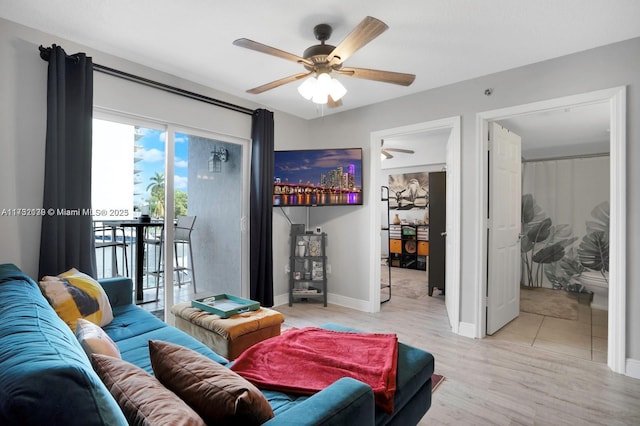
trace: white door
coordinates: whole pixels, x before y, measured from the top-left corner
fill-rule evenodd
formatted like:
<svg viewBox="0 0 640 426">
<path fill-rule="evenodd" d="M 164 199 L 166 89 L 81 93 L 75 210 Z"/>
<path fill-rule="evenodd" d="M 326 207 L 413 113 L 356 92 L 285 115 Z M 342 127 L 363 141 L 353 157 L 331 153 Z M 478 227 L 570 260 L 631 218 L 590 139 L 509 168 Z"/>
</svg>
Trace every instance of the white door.
<svg viewBox="0 0 640 426">
<path fill-rule="evenodd" d="M 456 144 L 458 133 L 452 129 L 447 142 L 446 155 L 446 162 L 447 166 L 446 173 L 446 226 L 445 251 L 445 304 L 450 324 L 453 332 L 457 333 L 459 325 L 459 291 L 457 273 L 456 269 L 459 265 L 459 257 L 455 250 L 456 246 L 457 230 L 453 228 L 459 223 L 455 214 L 455 202 L 454 200 L 457 196 L 457 184 L 458 176 L 452 170 L 460 169 L 456 161 L 459 148 Z"/>
<path fill-rule="evenodd" d="M 489 216 L 488 242 L 489 246 L 488 256 L 487 303 L 487 334 L 492 334 L 519 315 L 520 279 L 520 246 L 521 212 L 521 137 L 495 123 L 491 123 L 489 135 Z"/>
</svg>

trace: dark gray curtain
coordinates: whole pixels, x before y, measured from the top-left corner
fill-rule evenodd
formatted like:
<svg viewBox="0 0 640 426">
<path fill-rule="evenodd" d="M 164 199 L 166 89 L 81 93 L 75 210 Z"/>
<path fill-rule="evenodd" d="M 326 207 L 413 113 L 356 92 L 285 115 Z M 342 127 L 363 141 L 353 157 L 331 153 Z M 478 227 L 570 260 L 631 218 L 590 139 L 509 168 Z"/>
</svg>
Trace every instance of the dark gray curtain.
<svg viewBox="0 0 640 426">
<path fill-rule="evenodd" d="M 93 88 L 92 60 L 83 53 L 68 56 L 62 48 L 54 44 L 51 48 L 40 47 L 41 57 L 48 62 L 47 117 L 44 190 L 43 205 L 47 214 L 43 215 L 42 222 L 39 267 L 39 278 L 45 275 L 56 275 L 73 267 L 91 276 L 96 277 L 96 265 L 92 217 L 89 212 L 91 205 L 92 120 Z"/>
<path fill-rule="evenodd" d="M 262 306 L 269 307 L 273 306 L 273 263 L 272 240 L 272 199 L 274 164 L 274 128 L 273 113 L 264 109 L 259 109 L 253 112 L 252 121 L 252 148 L 251 171 L 250 206 L 250 296 L 252 300 L 259 301 Z"/>
</svg>

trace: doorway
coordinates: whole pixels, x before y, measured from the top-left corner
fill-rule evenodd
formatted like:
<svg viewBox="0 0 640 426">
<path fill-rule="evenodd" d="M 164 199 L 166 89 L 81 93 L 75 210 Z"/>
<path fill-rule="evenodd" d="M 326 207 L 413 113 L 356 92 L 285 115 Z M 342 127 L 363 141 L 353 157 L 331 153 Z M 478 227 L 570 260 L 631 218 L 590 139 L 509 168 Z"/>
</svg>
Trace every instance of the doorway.
<svg viewBox="0 0 640 426">
<path fill-rule="evenodd" d="M 437 130 L 393 137 L 384 140 L 381 158 L 382 162 L 381 179 L 382 184 L 381 221 L 382 225 L 381 238 L 381 276 L 381 302 L 386 302 L 397 296 L 409 297 L 414 299 L 433 295 L 433 290 L 437 289 L 436 295 L 443 295 L 445 287 L 445 223 L 446 199 L 445 195 L 446 155 L 447 142 L 451 134 L 451 128 Z"/>
<path fill-rule="evenodd" d="M 487 334 L 491 334 L 493 339 L 512 342 L 607 364 L 607 304 L 608 246 L 604 229 L 608 229 L 609 179 L 609 110 L 607 104 L 600 103 L 498 120 L 498 124 L 521 137 L 522 201 L 516 205 L 522 208 L 522 215 L 518 215 L 517 233 L 522 237 L 515 257 L 520 272 L 519 311 L 516 318 L 503 325 L 493 334 L 491 328 L 491 319 L 487 317 Z M 489 289 L 495 291 L 494 280 L 490 280 Z M 487 316 L 494 311 L 488 306 Z M 490 294 L 488 303 L 494 298 Z"/>
<path fill-rule="evenodd" d="M 487 142 L 485 136 L 491 122 L 525 115 L 534 114 L 581 106 L 604 103 L 609 106 L 610 184 L 610 258 L 607 362 L 612 371 L 624 374 L 625 364 L 625 289 L 625 238 L 626 210 L 625 199 L 626 183 L 625 179 L 626 119 L 625 87 L 620 87 L 550 100 L 520 106 L 485 112 L 477 115 L 479 166 L 478 193 L 483 195 L 477 214 L 479 222 L 479 240 L 478 252 L 479 280 L 476 287 L 477 315 L 477 337 L 484 337 L 486 333 L 486 316 L 491 304 L 486 302 L 486 290 L 492 281 L 487 275 L 487 263 L 491 256 L 486 247 L 488 223 L 485 213 L 488 205 L 487 180 L 488 164 L 486 160 Z"/>
<path fill-rule="evenodd" d="M 381 177 L 381 141 L 404 136 L 415 134 L 449 130 L 450 134 L 446 144 L 446 161 L 447 179 L 446 188 L 447 222 L 446 263 L 446 291 L 445 302 L 452 330 L 457 334 L 459 323 L 459 296 L 460 274 L 459 266 L 460 252 L 460 167 L 461 162 L 460 149 L 460 116 L 379 131 L 371 132 L 370 145 L 370 154 L 372 195 L 370 227 L 374 240 L 370 253 L 370 269 L 373 273 L 370 283 L 370 312 L 378 312 L 380 308 L 380 292 L 381 272 L 380 268 L 381 248 L 381 216 L 379 196 L 379 189 L 383 184 Z"/>
</svg>

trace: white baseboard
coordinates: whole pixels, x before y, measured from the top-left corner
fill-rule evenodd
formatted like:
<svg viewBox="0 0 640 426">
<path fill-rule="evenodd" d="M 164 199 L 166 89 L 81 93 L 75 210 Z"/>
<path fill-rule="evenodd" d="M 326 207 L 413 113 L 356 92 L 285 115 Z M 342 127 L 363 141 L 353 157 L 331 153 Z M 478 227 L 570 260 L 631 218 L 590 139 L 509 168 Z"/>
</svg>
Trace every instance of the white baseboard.
<svg viewBox="0 0 640 426">
<path fill-rule="evenodd" d="M 626 361 L 625 375 L 626 375 L 633 378 L 640 379 L 640 360 L 639 360 L 628 358 Z"/>
<path fill-rule="evenodd" d="M 345 307 L 365 312 L 369 312 L 370 305 L 368 301 L 365 301 L 348 297 L 330 293 L 328 293 L 328 303 Z M 274 307 L 288 304 L 289 298 L 288 293 L 274 296 Z"/>
<path fill-rule="evenodd" d="M 365 312 L 370 312 L 370 303 L 367 301 L 352 298 L 335 294 L 328 293 L 328 303 L 338 305 L 352 309 Z"/>
<path fill-rule="evenodd" d="M 476 337 L 476 325 L 473 323 L 460 322 L 459 324 L 458 331 L 458 335 L 465 337 L 474 338 Z"/>
<path fill-rule="evenodd" d="M 288 304 L 288 293 L 285 294 L 277 295 L 274 296 L 274 307 Z"/>
</svg>

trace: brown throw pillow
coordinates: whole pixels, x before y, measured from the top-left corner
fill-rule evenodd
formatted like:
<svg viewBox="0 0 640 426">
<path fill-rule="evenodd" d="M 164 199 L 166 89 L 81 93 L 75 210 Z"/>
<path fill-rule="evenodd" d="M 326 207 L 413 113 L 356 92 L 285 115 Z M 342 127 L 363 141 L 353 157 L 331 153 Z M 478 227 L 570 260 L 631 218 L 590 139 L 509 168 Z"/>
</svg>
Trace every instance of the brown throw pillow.
<svg viewBox="0 0 640 426">
<path fill-rule="evenodd" d="M 185 347 L 163 341 L 149 340 L 149 347 L 151 363 L 155 375 L 163 385 L 174 392 L 184 401 L 188 404 L 209 424 L 260 425 L 275 416 L 268 402 L 259 390 L 252 384 L 236 373 L 203 355 Z"/>
<path fill-rule="evenodd" d="M 153 426 L 165 425 L 170 426 L 180 425 L 185 426 L 205 426 L 205 423 L 196 412 L 171 391 L 167 389 L 154 377 L 142 369 L 128 362 L 121 359 L 99 354 L 92 354 L 91 358 L 93 367 L 122 410 L 130 425 Z"/>
</svg>

